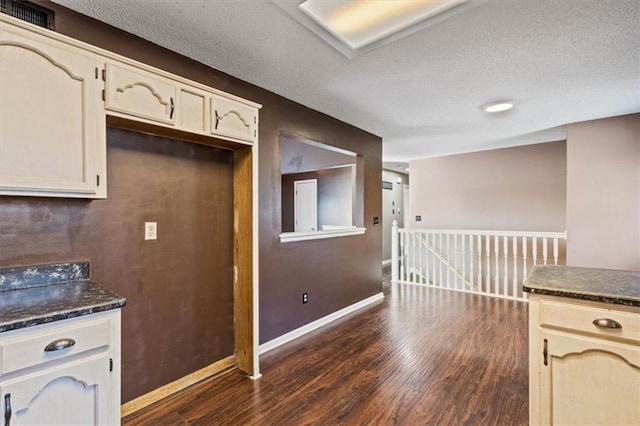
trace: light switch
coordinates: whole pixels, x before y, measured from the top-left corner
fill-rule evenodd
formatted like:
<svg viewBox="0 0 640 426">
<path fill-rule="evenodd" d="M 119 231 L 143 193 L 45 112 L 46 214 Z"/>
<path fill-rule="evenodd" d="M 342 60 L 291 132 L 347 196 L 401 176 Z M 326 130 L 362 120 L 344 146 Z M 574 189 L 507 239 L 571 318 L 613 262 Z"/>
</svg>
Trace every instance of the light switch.
<svg viewBox="0 0 640 426">
<path fill-rule="evenodd" d="M 157 238 L 157 222 L 145 222 L 144 235 L 144 239 L 147 240 L 156 240 Z"/>
</svg>

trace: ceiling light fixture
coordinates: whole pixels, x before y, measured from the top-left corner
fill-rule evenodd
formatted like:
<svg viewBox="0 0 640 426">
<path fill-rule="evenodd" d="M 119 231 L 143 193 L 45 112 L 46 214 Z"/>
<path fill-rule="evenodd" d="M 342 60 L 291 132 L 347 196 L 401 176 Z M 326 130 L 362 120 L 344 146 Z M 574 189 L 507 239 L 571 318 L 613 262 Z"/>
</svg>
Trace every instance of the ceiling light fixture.
<svg viewBox="0 0 640 426">
<path fill-rule="evenodd" d="M 494 102 L 484 105 L 483 108 L 486 112 L 491 113 L 501 112 L 506 111 L 511 109 L 515 106 L 514 105 L 513 101 L 496 101 L 498 102 Z"/>
<path fill-rule="evenodd" d="M 335 0 L 331 1 L 321 0 L 306 0 L 299 7 L 303 12 L 352 49 L 356 50 L 403 30 L 417 23 L 465 3 L 470 0 Z"/>
</svg>

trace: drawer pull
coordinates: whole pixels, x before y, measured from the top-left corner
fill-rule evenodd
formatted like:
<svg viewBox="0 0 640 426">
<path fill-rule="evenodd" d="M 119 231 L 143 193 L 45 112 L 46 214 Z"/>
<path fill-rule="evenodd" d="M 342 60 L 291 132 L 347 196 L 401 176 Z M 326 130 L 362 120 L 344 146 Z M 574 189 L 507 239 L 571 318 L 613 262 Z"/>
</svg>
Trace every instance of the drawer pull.
<svg viewBox="0 0 640 426">
<path fill-rule="evenodd" d="M 622 325 L 618 322 L 612 319 L 606 318 L 598 318 L 593 321 L 593 324 L 597 326 L 597 327 L 615 329 L 622 329 Z"/>
<path fill-rule="evenodd" d="M 45 352 L 52 352 L 62 350 L 68 348 L 72 346 L 76 343 L 74 339 L 68 338 L 62 338 L 54 341 L 48 344 L 45 348 Z"/>
</svg>

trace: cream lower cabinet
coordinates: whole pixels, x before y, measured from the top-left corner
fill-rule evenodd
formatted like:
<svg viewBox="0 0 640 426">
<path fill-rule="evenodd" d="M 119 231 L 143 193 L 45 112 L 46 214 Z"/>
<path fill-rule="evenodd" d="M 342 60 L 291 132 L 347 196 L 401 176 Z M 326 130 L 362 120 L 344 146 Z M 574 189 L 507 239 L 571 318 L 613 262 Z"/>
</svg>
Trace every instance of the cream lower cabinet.
<svg viewBox="0 0 640 426">
<path fill-rule="evenodd" d="M 111 425 L 120 423 L 120 314 L 119 310 L 105 312 L 0 334 L 1 367 L 0 384 L 0 402 L 3 424 L 12 426 L 44 424 L 67 425 Z M 54 348 L 48 352 L 45 348 L 53 344 Z"/>
<path fill-rule="evenodd" d="M 106 197 L 106 146 L 104 134 L 104 113 L 100 107 L 97 81 L 96 55 L 46 35 L 45 30 L 33 29 L 18 21 L 2 16 L 0 20 L 0 195 L 31 195 L 65 197 L 102 198 Z"/>
<path fill-rule="evenodd" d="M 640 309 L 617 305 L 592 302 L 564 302 L 571 299 L 530 295 L 530 424 L 581 425 L 591 424 L 608 425 L 623 425 L 640 424 Z"/>
</svg>

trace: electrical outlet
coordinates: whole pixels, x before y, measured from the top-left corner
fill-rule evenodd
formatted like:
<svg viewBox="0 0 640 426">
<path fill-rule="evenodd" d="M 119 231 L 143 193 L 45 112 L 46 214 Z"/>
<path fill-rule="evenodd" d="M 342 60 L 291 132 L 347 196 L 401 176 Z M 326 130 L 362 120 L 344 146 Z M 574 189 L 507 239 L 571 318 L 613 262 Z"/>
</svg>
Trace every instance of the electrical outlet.
<svg viewBox="0 0 640 426">
<path fill-rule="evenodd" d="M 304 304 L 308 303 L 309 299 L 309 297 L 308 292 L 307 294 L 306 292 L 302 294 L 302 303 Z"/>
<path fill-rule="evenodd" d="M 144 235 L 144 239 L 147 240 L 156 240 L 157 238 L 157 222 L 145 222 Z"/>
</svg>

